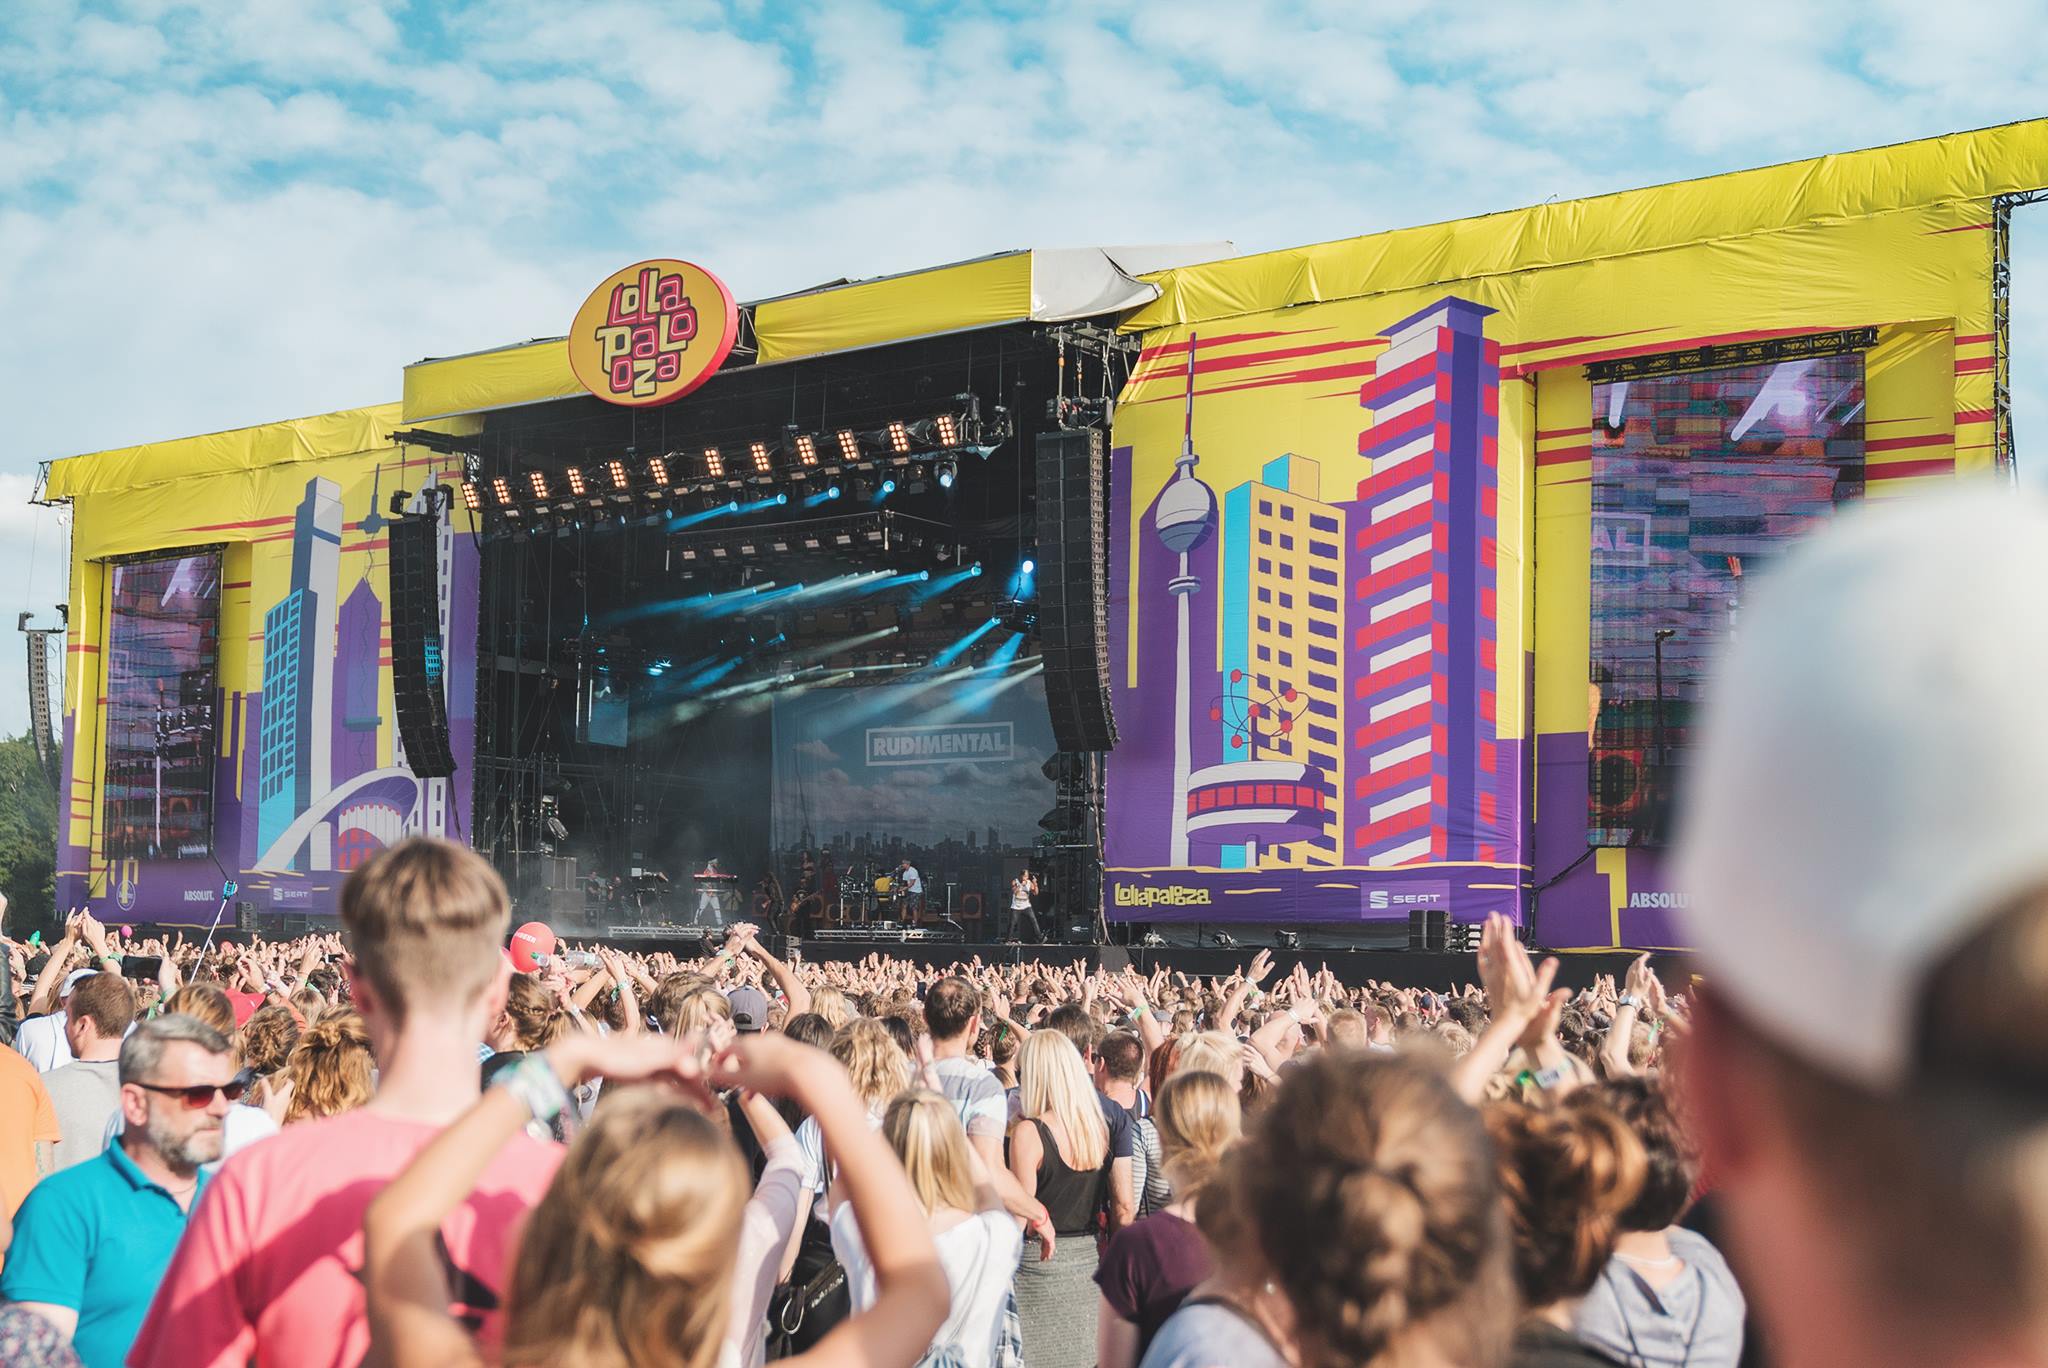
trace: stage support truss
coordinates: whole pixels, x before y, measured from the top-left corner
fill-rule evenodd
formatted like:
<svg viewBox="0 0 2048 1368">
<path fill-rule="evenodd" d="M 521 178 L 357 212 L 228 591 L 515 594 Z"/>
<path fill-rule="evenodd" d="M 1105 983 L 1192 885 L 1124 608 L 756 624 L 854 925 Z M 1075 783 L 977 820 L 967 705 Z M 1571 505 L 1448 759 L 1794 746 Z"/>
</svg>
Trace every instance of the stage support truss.
<svg viewBox="0 0 2048 1368">
<path fill-rule="evenodd" d="M 2011 286 L 2010 233 L 2012 209 L 2048 199 L 2048 188 L 1996 197 L 1993 201 L 1992 233 L 1993 237 L 1992 286 L 1993 322 L 1993 431 L 1995 469 L 2007 480 L 2014 478 L 2016 453 L 2011 415 L 2010 358 L 2010 308 Z"/>
</svg>

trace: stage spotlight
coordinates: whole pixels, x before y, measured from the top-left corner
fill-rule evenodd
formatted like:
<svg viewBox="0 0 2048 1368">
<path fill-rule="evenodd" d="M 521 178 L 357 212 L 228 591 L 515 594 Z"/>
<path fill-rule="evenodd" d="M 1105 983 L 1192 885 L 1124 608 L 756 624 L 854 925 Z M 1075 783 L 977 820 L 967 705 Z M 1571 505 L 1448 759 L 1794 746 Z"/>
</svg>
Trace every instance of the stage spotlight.
<svg viewBox="0 0 2048 1368">
<path fill-rule="evenodd" d="M 875 498 L 875 503 L 886 499 L 897 490 L 897 482 L 892 478 L 883 480 L 879 486 Z"/>
<path fill-rule="evenodd" d="M 512 496 L 508 479 L 503 476 L 493 477 L 492 484 L 493 493 L 501 505 L 509 505 L 512 501 Z"/>
<path fill-rule="evenodd" d="M 529 482 L 532 493 L 537 498 L 544 501 L 550 497 L 544 473 L 538 470 L 529 472 Z"/>
<path fill-rule="evenodd" d="M 983 566 L 981 562 L 977 560 L 972 565 L 969 572 L 971 576 L 980 576 L 983 572 Z"/>
<path fill-rule="evenodd" d="M 943 489 L 951 489 L 957 477 L 957 463 L 949 460 L 939 462 L 936 467 L 938 484 Z"/>
<path fill-rule="evenodd" d="M 1026 558 L 1021 563 L 1019 568 L 1021 574 L 1027 577 L 1034 574 L 1036 566 L 1034 559 Z"/>
<path fill-rule="evenodd" d="M 959 421 L 953 414 L 941 414 L 934 421 L 935 429 L 941 445 L 951 448 L 958 445 L 959 437 Z"/>
<path fill-rule="evenodd" d="M 463 500 L 466 508 L 473 513 L 481 510 L 481 495 L 474 482 L 464 481 L 461 487 Z"/>
<path fill-rule="evenodd" d="M 780 506 L 788 504 L 788 496 L 786 492 L 779 492 L 775 497 L 775 503 Z"/>
<path fill-rule="evenodd" d="M 895 455 L 907 455 L 912 445 L 907 425 L 900 420 L 889 423 L 887 431 L 891 450 Z"/>
<path fill-rule="evenodd" d="M 584 475 L 579 468 L 572 467 L 565 473 L 572 493 L 579 498 L 587 493 L 587 487 Z"/>
<path fill-rule="evenodd" d="M 798 434 L 795 439 L 795 447 L 801 464 L 806 467 L 814 467 L 819 463 L 815 438 L 809 434 Z"/>
<path fill-rule="evenodd" d="M 858 438 L 852 430 L 841 428 L 836 437 L 842 459 L 848 463 L 857 462 L 860 457 Z"/>
<path fill-rule="evenodd" d="M 931 577 L 930 570 L 923 570 L 918 573 L 918 580 L 921 582 L 928 582 Z"/>
<path fill-rule="evenodd" d="M 725 479 L 726 471 L 725 463 L 719 449 L 715 446 L 708 446 L 702 451 L 707 477 L 716 480 Z"/>
<path fill-rule="evenodd" d="M 606 463 L 606 469 L 612 480 L 614 488 L 622 490 L 628 488 L 628 476 L 623 462 L 614 458 Z"/>
<path fill-rule="evenodd" d="M 751 459 L 756 473 L 764 475 L 770 473 L 771 467 L 767 444 L 760 441 L 755 441 L 750 444 L 749 450 Z"/>
<path fill-rule="evenodd" d="M 650 476 L 658 486 L 668 486 L 670 478 L 665 460 L 658 456 L 650 459 L 648 466 Z"/>
</svg>

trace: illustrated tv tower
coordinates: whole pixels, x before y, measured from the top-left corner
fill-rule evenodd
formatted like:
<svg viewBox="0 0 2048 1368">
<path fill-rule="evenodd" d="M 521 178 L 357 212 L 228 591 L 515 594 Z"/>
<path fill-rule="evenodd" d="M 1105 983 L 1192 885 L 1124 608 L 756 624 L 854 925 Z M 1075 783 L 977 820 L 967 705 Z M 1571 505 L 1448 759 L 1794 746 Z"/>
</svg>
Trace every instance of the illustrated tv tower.
<svg viewBox="0 0 2048 1368">
<path fill-rule="evenodd" d="M 1169 864 L 1185 867 L 1189 857 L 1188 801 L 1192 764 L 1190 677 L 1191 596 L 1200 589 L 1200 579 L 1190 571 L 1190 555 L 1214 534 L 1217 523 L 1217 501 L 1213 490 L 1194 473 L 1199 460 L 1191 437 L 1198 335 L 1189 335 L 1183 447 L 1176 461 L 1176 472 L 1155 503 L 1154 518 L 1156 532 L 1168 551 L 1178 556 L 1178 572 L 1166 587 L 1176 601 L 1176 636 L 1174 730 L 1174 775 Z"/>
</svg>

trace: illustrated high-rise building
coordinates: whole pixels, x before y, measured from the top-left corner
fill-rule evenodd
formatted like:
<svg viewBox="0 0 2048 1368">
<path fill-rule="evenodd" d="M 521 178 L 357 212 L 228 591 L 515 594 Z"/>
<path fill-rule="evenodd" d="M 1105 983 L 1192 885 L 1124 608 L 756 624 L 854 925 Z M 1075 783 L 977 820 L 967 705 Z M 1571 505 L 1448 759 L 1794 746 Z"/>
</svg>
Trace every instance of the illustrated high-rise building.
<svg viewBox="0 0 2048 1368">
<path fill-rule="evenodd" d="M 1495 697 L 1499 344 L 1483 335 L 1487 308 L 1447 298 L 1395 325 L 1360 396 L 1373 417 L 1359 444 L 1373 471 L 1358 487 L 1360 509 L 1346 563 L 1352 619 L 1348 784 L 1349 863 L 1388 867 L 1422 862 L 1495 860 L 1511 850 L 1512 802 L 1501 781 Z"/>
<path fill-rule="evenodd" d="M 1212 724 L 1223 729 L 1223 763 L 1295 761 L 1309 768 L 1301 781 L 1320 787 L 1326 802 L 1298 820 L 1317 824 L 1289 842 L 1225 844 L 1218 853 L 1221 867 L 1289 866 L 1335 867 L 1346 863 L 1342 771 L 1344 747 L 1345 549 L 1353 506 L 1322 502 L 1320 465 L 1288 453 L 1264 464 L 1258 478 L 1229 489 L 1224 498 L 1221 560 L 1223 701 L 1213 709 Z"/>
<path fill-rule="evenodd" d="M 332 748 L 327 732 L 333 721 L 338 575 L 343 513 L 337 484 L 319 477 L 309 480 L 295 517 L 290 588 L 264 617 L 264 671 L 258 805 L 259 848 L 266 849 L 332 784 Z M 322 825 L 295 867 L 331 868 L 331 829 Z"/>
<path fill-rule="evenodd" d="M 344 600 L 339 615 L 337 639 L 337 669 L 339 676 L 340 708 L 333 736 L 333 779 L 337 785 L 376 768 L 378 735 L 382 723 L 380 697 L 382 640 L 384 624 L 383 606 L 369 575 L 363 576 Z"/>
<path fill-rule="evenodd" d="M 1199 459 L 1191 439 L 1198 339 L 1191 334 L 1188 349 L 1183 447 L 1176 461 L 1176 472 L 1152 507 L 1153 528 L 1161 544 L 1177 559 L 1177 572 L 1165 585 L 1175 604 L 1175 688 L 1173 712 L 1174 778 L 1169 800 L 1170 832 L 1169 862 L 1185 866 L 1190 852 L 1189 803 L 1193 765 L 1191 598 L 1202 584 L 1190 556 L 1212 538 L 1217 524 L 1217 505 L 1213 489 L 1195 474 Z"/>
</svg>

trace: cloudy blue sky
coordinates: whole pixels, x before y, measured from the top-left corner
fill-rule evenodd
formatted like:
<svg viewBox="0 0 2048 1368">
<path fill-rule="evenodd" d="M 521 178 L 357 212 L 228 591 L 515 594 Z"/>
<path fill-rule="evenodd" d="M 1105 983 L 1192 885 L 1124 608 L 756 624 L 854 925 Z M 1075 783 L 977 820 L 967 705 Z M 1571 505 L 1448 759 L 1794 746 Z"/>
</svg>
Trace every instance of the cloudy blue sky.
<svg viewBox="0 0 2048 1368">
<path fill-rule="evenodd" d="M 36 463 L 49 457 L 395 398 L 401 363 L 559 331 L 590 282 L 625 260 L 676 253 L 715 264 L 743 298 L 1029 245 L 1226 239 L 1253 251 L 2048 114 L 2048 0 L 1812 0 L 1464 6 L 1405 0 L 1087 0 L 694 4 L 645 0 L 105 0 L 0 0 L 0 359 L 9 421 L 0 445 L 0 623 L 63 598 L 63 516 L 26 505 Z M 2022 463 L 2032 435 L 2048 432 L 2048 204 L 2020 224 L 2016 321 Z M 18 637 L 0 646 L 0 731 L 26 720 Z"/>
</svg>

